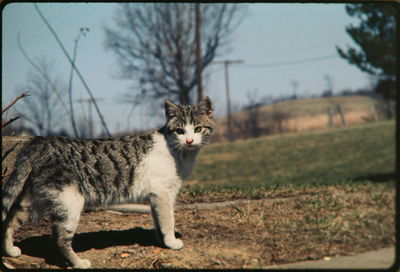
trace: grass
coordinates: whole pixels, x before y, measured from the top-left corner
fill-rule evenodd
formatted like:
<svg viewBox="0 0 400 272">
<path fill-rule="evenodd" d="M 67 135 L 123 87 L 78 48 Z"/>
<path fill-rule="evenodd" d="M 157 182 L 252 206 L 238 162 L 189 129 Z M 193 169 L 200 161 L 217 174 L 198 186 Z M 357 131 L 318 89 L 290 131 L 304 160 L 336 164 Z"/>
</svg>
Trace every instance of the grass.
<svg viewBox="0 0 400 272">
<path fill-rule="evenodd" d="M 264 223 L 267 234 L 262 241 L 265 251 L 270 256 L 262 256 L 271 263 L 284 263 L 290 261 L 301 260 L 320 259 L 325 256 L 346 255 L 395 245 L 395 220 L 394 190 L 380 184 L 376 186 L 357 185 L 357 187 L 347 186 L 323 186 L 316 190 L 317 194 L 298 197 L 292 201 L 277 203 L 263 211 L 267 218 Z"/>
<path fill-rule="evenodd" d="M 210 233 L 216 234 L 221 244 L 228 241 L 237 247 L 244 245 L 251 246 L 252 257 L 259 260 L 258 267 L 254 264 L 248 268 L 262 268 L 269 265 L 309 260 L 318 260 L 328 256 L 343 256 L 388 247 L 395 246 L 395 191 L 391 182 L 382 183 L 360 182 L 354 183 L 315 186 L 301 185 L 292 186 L 288 185 L 271 188 L 255 189 L 252 192 L 260 197 L 264 194 L 264 199 L 257 202 L 237 205 L 229 208 L 206 211 L 195 210 L 187 213 L 184 222 L 191 222 L 190 233 L 195 229 L 208 229 Z M 203 201 L 221 201 L 236 197 L 241 198 L 251 191 L 227 189 L 223 190 L 210 190 L 203 194 L 191 195 L 188 190 L 179 195 L 179 200 L 198 202 Z M 189 239 L 194 239 L 196 244 L 211 238 L 206 236 L 196 240 L 196 233 Z M 198 215 L 201 221 L 199 222 L 192 213 Z"/>
<path fill-rule="evenodd" d="M 243 203 L 232 206 L 210 210 L 197 209 L 185 210 L 179 209 L 175 210 L 176 228 L 185 243 L 184 249 L 179 252 L 160 248 L 154 244 L 155 238 L 151 230 L 153 223 L 151 217 L 147 214 L 128 213 L 123 216 L 102 211 L 83 213 L 74 244 L 81 258 L 89 258 L 96 268 L 121 269 L 171 268 L 190 269 L 216 269 L 263 268 L 270 265 L 309 260 L 319 260 L 327 256 L 347 255 L 395 246 L 395 190 L 386 183 L 371 184 L 362 182 L 337 185 L 307 186 L 285 186 L 262 190 L 268 197 L 260 201 Z M 32 226 L 26 225 L 16 233 L 18 244 L 26 255 L 21 258 L 6 257 L 5 260 L 19 268 L 56 268 L 54 255 L 45 253 L 51 251 L 48 220 L 42 220 Z M 194 196 L 191 200 L 203 200 L 207 197 L 230 196 L 224 191 L 211 191 L 207 194 Z M 246 191 L 230 191 L 232 197 Z M 123 257 L 124 252 L 129 252 L 130 256 Z M 283 196 L 287 198 L 270 199 Z M 187 190 L 184 195 L 189 196 Z"/>
<path fill-rule="evenodd" d="M 239 237 L 234 236 L 222 237 L 221 241 L 227 240 L 250 245 L 257 263 L 245 268 L 262 268 L 269 265 L 309 260 L 317 260 L 327 256 L 340 256 L 395 246 L 395 121 L 392 120 L 313 133 L 307 132 L 273 136 L 225 144 L 209 145 L 201 154 L 191 182 L 183 188 L 177 199 L 178 203 L 214 202 L 238 199 L 264 199 L 257 203 L 241 204 L 224 211 L 210 211 L 204 215 L 203 224 L 209 223 L 215 229 L 229 226 L 231 233 L 240 233 Z"/>
<path fill-rule="evenodd" d="M 395 122 L 391 120 L 357 126 L 341 128 L 322 132 L 307 132 L 266 137 L 224 144 L 216 144 L 208 146 L 201 153 L 191 180 L 187 186 L 194 192 L 199 191 L 212 191 L 225 188 L 241 190 L 252 190 L 244 188 L 259 188 L 286 185 L 303 185 L 343 184 L 368 181 L 373 182 L 381 182 L 394 180 L 395 164 Z"/>
</svg>

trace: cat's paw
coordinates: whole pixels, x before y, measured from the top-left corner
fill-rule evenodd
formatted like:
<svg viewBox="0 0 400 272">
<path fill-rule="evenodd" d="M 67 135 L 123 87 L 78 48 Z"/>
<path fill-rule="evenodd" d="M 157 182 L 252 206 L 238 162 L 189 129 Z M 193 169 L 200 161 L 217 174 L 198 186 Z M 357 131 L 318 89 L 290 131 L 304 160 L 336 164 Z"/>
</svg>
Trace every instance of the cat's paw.
<svg viewBox="0 0 400 272">
<path fill-rule="evenodd" d="M 15 246 L 8 248 L 5 249 L 5 253 L 7 256 L 14 257 L 19 257 L 21 255 L 21 251 L 20 248 L 19 248 Z"/>
<path fill-rule="evenodd" d="M 86 269 L 91 267 L 91 262 L 87 259 L 81 259 L 76 263 L 74 264 L 74 268 L 82 269 Z"/>
<path fill-rule="evenodd" d="M 184 243 L 183 242 L 182 240 L 174 238 L 172 238 L 164 240 L 165 245 L 170 248 L 175 250 L 179 250 L 179 249 L 183 248 Z"/>
</svg>

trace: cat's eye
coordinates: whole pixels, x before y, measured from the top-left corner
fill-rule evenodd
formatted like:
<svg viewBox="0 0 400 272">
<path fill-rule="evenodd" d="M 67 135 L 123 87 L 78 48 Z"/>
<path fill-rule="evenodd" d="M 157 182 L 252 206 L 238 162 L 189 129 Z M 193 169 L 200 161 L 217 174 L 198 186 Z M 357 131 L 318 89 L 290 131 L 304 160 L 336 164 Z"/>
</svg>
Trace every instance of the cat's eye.
<svg viewBox="0 0 400 272">
<path fill-rule="evenodd" d="M 199 133 L 202 129 L 202 127 L 201 126 L 197 126 L 194 130 L 195 133 Z"/>
<path fill-rule="evenodd" d="M 181 135 L 184 134 L 184 130 L 179 128 L 175 130 L 177 134 Z"/>
</svg>

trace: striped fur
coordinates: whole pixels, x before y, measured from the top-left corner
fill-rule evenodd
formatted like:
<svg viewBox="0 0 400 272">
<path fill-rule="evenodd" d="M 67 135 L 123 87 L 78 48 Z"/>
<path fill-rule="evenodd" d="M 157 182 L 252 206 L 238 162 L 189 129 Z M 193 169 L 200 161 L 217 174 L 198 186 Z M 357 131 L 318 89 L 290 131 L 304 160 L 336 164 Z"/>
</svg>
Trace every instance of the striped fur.
<svg viewBox="0 0 400 272">
<path fill-rule="evenodd" d="M 22 253 L 13 244 L 12 234 L 22 223 L 39 218 L 44 214 L 49 214 L 52 221 L 53 234 L 61 253 L 74 267 L 83 268 L 90 267 L 90 262 L 79 258 L 72 249 L 71 242 L 79 221 L 81 210 L 85 207 L 104 206 L 121 203 L 150 203 L 156 228 L 162 242 L 168 247 L 175 249 L 181 249 L 184 243 L 174 236 L 173 206 L 182 181 L 189 176 L 194 166 L 196 158 L 201 146 L 208 143 L 213 127 L 211 102 L 208 97 L 196 105 L 178 106 L 166 100 L 165 105 L 167 121 L 163 128 L 147 132 L 141 135 L 88 140 L 73 139 L 64 137 L 36 137 L 25 145 L 17 157 L 14 169 L 9 179 L 3 186 L 3 207 L 2 214 L 3 232 L 3 248 L 6 255 L 18 256 Z"/>
</svg>

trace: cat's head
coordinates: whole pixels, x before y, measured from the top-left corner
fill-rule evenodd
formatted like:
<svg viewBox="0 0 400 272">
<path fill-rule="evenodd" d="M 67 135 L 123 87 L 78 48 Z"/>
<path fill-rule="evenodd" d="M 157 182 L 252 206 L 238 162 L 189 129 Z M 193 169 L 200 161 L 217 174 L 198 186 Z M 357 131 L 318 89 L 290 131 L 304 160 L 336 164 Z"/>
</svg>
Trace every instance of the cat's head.
<svg viewBox="0 0 400 272">
<path fill-rule="evenodd" d="M 197 104 L 191 105 L 177 105 L 168 100 L 165 101 L 165 110 L 167 121 L 166 125 L 168 138 L 175 148 L 180 149 L 196 149 L 208 143 L 212 132 L 214 128 L 213 113 L 212 104 L 210 98 L 206 97 Z"/>
</svg>

